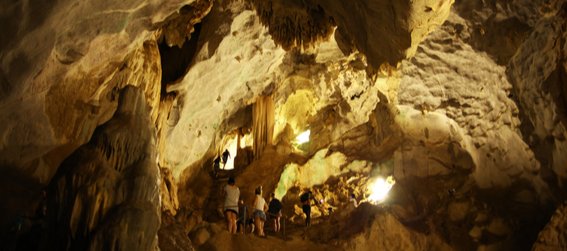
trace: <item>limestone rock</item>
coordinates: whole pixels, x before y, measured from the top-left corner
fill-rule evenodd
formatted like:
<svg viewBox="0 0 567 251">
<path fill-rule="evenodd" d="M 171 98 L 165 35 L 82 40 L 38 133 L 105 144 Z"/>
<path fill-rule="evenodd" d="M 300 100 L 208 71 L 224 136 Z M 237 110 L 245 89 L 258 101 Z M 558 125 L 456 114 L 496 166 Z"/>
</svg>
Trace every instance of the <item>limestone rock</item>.
<svg viewBox="0 0 567 251">
<path fill-rule="evenodd" d="M 378 213 L 365 234 L 358 235 L 345 243 L 345 249 L 356 250 L 422 250 L 430 247 L 439 250 L 452 250 L 448 245 L 435 241 L 435 239 L 439 237 L 429 236 L 409 230 L 406 228 L 390 214 L 386 213 Z M 363 208 L 357 210 L 359 214 Z M 357 222 L 353 224 L 363 223 L 361 222 Z M 352 212 L 356 215 L 357 212 Z"/>
<path fill-rule="evenodd" d="M 564 204 L 557 209 L 544 229 L 540 232 L 532 250 L 536 251 L 543 250 L 564 250 L 567 246 L 567 205 Z"/>
<path fill-rule="evenodd" d="M 128 86 L 121 92 L 117 111 L 110 121 L 97 128 L 90 142 L 78 150 L 65 160 L 51 183 L 48 193 L 48 245 L 56 249 L 67 250 L 83 249 L 98 250 L 111 250 L 126 249 L 149 250 L 157 246 L 157 233 L 160 223 L 159 187 L 157 183 L 160 174 L 154 161 L 155 157 L 153 134 L 148 124 L 150 118 L 144 94 L 139 88 Z"/>
<path fill-rule="evenodd" d="M 198 246 L 199 246 L 205 243 L 209 239 L 211 235 L 207 229 L 206 227 L 201 227 L 194 231 L 191 235 L 191 239 L 194 244 Z"/>
<path fill-rule="evenodd" d="M 470 237 L 478 241 L 482 236 L 482 231 L 483 231 L 481 227 L 475 226 L 469 232 Z"/>
<path fill-rule="evenodd" d="M 470 207 L 469 203 L 465 201 L 466 202 L 456 202 L 449 204 L 448 209 L 449 219 L 452 221 L 460 221 L 464 219 L 468 215 L 469 207 Z"/>
<path fill-rule="evenodd" d="M 507 224 L 500 218 L 495 218 L 489 223 L 486 230 L 490 233 L 499 236 L 504 236 L 509 235 L 511 231 Z"/>
<path fill-rule="evenodd" d="M 48 183 L 61 162 L 79 146 L 87 142 L 97 126 L 107 121 L 115 108 L 111 103 L 114 88 L 120 89 L 127 84 L 142 86 L 149 90 L 159 89 L 158 80 L 161 67 L 155 65 L 157 53 L 146 54 L 149 58 L 128 59 L 138 49 L 144 46 L 144 42 L 153 38 L 154 34 L 148 31 L 154 29 L 156 25 L 188 1 L 176 0 L 163 4 L 137 0 L 101 4 L 97 1 L 85 1 L 78 3 L 70 0 L 39 4 L 28 4 L 24 2 L 4 3 L 1 20 L 12 20 L 1 23 L 4 34 L 0 43 L 0 74 L 2 78 L 3 97 L 0 103 L 2 126 L 3 143 L 0 149 L 0 164 L 25 169 L 26 174 L 44 184 Z M 158 100 L 147 100 L 152 103 Z"/>
<path fill-rule="evenodd" d="M 167 212 L 162 214 L 162 219 L 160 228 L 158 234 L 159 250 L 170 250 L 174 251 L 189 250 L 195 250 L 191 241 L 188 236 L 188 231 L 185 230 L 182 223 L 176 218 Z"/>
<path fill-rule="evenodd" d="M 414 53 L 417 45 L 427 34 L 446 19 L 453 1 L 395 1 L 385 0 L 338 2 L 313 0 L 307 1 L 293 1 L 272 0 L 268 1 L 252 1 L 263 22 L 269 27 L 271 33 L 275 40 L 286 48 L 297 46 L 305 48 L 331 35 L 332 27 L 337 25 L 339 33 L 354 47 L 367 56 L 369 65 L 377 69 L 384 63 L 394 65 Z M 354 16 L 348 15 L 351 13 L 359 13 Z"/>
<path fill-rule="evenodd" d="M 566 0 L 464 0 L 455 2 L 451 0 L 376 0 L 362 1 L 282 0 L 178 0 L 163 2 L 132 0 L 109 3 L 61 0 L 51 3 L 20 1 L 2 3 L 0 49 L 0 185 L 2 237 L 14 220 L 33 215 L 42 188 L 50 183 L 47 239 L 55 249 L 135 249 L 187 250 L 193 247 L 186 233 L 192 232 L 201 250 L 329 250 L 518 249 L 531 245 L 538 230 L 545 224 L 554 202 L 566 198 L 567 162 L 565 86 L 566 72 Z M 313 206 L 314 225 L 306 233 L 287 240 L 228 235 L 221 217 L 223 177 L 236 176 L 244 202 L 250 204 L 254 188 L 260 185 L 282 199 L 289 224 L 303 224 L 303 214 L 297 198 L 303 189 L 312 189 L 319 204 Z M 378 176 L 393 175 L 397 182 L 380 206 L 349 206 L 350 193 L 363 202 L 371 195 L 370 182 Z M 216 155 L 237 140 L 237 169 L 216 175 L 211 164 Z M 563 249 L 561 221 L 555 215 L 537 243 L 553 249 Z M 310 142 L 298 145 L 293 138 L 310 129 Z M 169 58 L 169 46 L 182 47 L 177 59 Z M 254 107 L 263 109 L 270 119 L 255 119 Z M 35 225 L 28 219 L 22 229 Z"/>
<path fill-rule="evenodd" d="M 177 194 L 177 183 L 173 177 L 170 170 L 166 168 L 160 168 L 160 171 L 162 179 L 160 183 L 160 190 L 162 211 L 166 211 L 173 215 L 175 215 L 179 206 L 179 202 Z"/>
<path fill-rule="evenodd" d="M 541 161 L 544 168 L 552 171 L 559 179 L 560 185 L 567 177 L 567 170 L 564 166 L 566 155 L 560 154 L 567 145 L 566 116 L 564 99 L 558 97 L 565 95 L 565 84 L 564 78 L 567 67 L 565 60 L 565 39 L 567 35 L 564 30 L 566 23 L 564 4 L 562 11 L 556 14 L 545 17 L 535 24 L 534 30 L 518 50 L 514 57 L 510 60 L 508 74 L 510 80 L 514 86 L 514 93 L 521 108 L 521 113 L 525 118 L 522 122 L 526 124 L 522 131 L 529 140 L 528 143 L 533 146 L 537 158 Z M 533 65 L 539 65 L 535 69 Z"/>
<path fill-rule="evenodd" d="M 519 178 L 530 180 L 534 190 L 543 193 L 544 198 L 548 196 L 544 182 L 537 174 L 540 167 L 537 159 L 522 138 L 519 126 L 518 108 L 510 96 L 512 86 L 507 79 L 505 68 L 497 65 L 492 59 L 478 53 L 455 34 L 457 25 L 463 21 L 453 13 L 446 24 L 440 29 L 432 33 L 419 48 L 415 57 L 403 63 L 403 75 L 399 95 L 401 104 L 412 104 L 414 108 L 426 114 L 432 110 L 451 121 L 456 123 L 450 130 L 462 149 L 469 154 L 471 159 L 464 161 L 465 165 L 475 164 L 473 176 L 479 186 L 485 188 L 496 185 L 509 186 Z M 478 65 L 474 71 L 467 65 Z M 438 72 L 431 74 L 425 72 Z"/>
</svg>

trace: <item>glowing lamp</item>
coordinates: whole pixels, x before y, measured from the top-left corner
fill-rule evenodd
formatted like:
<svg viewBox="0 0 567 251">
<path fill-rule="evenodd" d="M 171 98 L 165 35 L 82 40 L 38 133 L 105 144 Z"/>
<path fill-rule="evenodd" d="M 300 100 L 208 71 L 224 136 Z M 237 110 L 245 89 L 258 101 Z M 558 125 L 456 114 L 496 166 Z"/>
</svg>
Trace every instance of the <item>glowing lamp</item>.
<svg viewBox="0 0 567 251">
<path fill-rule="evenodd" d="M 310 130 L 308 130 L 303 132 L 296 137 L 296 140 L 297 144 L 302 144 L 308 142 L 309 142 L 310 134 Z"/>
<path fill-rule="evenodd" d="M 381 177 L 376 178 L 368 187 L 367 189 L 369 190 L 370 195 L 368 198 L 369 201 L 374 204 L 377 204 L 385 200 L 389 192 L 395 183 L 395 181 L 392 176 L 390 176 L 385 179 Z"/>
</svg>

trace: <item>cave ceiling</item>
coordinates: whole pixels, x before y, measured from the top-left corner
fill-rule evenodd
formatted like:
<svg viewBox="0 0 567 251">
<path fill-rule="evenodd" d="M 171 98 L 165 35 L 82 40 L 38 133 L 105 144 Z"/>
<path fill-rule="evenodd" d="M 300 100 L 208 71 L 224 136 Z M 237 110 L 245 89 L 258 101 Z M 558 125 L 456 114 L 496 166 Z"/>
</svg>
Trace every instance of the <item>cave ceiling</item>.
<svg viewBox="0 0 567 251">
<path fill-rule="evenodd" d="M 120 206 L 130 200 L 150 222 L 131 231 L 157 237 L 161 212 L 176 215 L 188 204 L 200 209 L 210 207 L 215 180 L 207 172 L 214 158 L 238 138 L 247 147 L 233 163 L 243 169 L 239 172 L 241 191 L 252 191 L 259 182 L 285 201 L 298 194 L 298 189 L 318 187 L 321 195 L 331 198 L 326 206 L 336 208 L 350 191 L 365 198 L 364 189 L 376 175 L 395 177 L 391 212 L 373 217 L 365 238 L 353 233 L 340 243 L 358 250 L 381 249 L 389 244 L 368 242 L 369 236 L 389 235 L 380 231 L 379 222 L 385 222 L 407 237 L 398 240 L 401 247 L 418 251 L 431 246 L 441 249 L 489 246 L 507 249 L 536 243 L 544 248 L 561 245 L 545 239 L 552 226 L 564 224 L 561 213 L 537 236 L 564 198 L 567 178 L 567 3 L 563 0 L 508 1 L 438 0 L 365 0 L 341 1 L 315 0 L 179 0 L 157 1 L 129 0 L 108 2 L 63 0 L 54 2 L 6 1 L 1 2 L 0 73 L 0 161 L 7 218 L 21 210 L 28 210 L 37 199 L 34 194 L 47 187 L 58 196 L 55 202 L 57 212 L 73 215 L 60 220 L 74 227 L 57 229 L 70 237 L 80 233 L 96 242 L 90 246 L 97 250 L 109 237 L 96 231 L 98 224 L 111 233 L 132 220 L 132 208 Z M 97 208 L 63 205 L 74 195 L 83 206 L 102 199 L 104 206 Z M 292 141 L 300 133 L 310 129 L 310 143 L 298 146 Z M 159 244 L 149 241 L 141 244 L 125 243 L 129 247 L 147 249 Z M 82 191 L 81 181 L 91 187 L 113 187 L 117 189 Z M 99 216 L 109 214 L 114 207 L 118 213 L 109 224 Z M 68 238 L 69 246 L 82 249 L 84 244 Z M 370 208 L 359 208 L 351 216 L 368 214 Z M 321 243 L 332 243 L 333 237 L 316 237 Z M 156 183 L 146 187 L 139 183 L 141 179 Z M 426 227 L 411 225 L 418 221 L 428 222 Z M 530 214 L 544 215 L 530 220 L 524 218 Z M 533 225 L 538 227 L 524 231 L 515 229 Z M 334 231 L 352 231 L 343 226 Z"/>
</svg>

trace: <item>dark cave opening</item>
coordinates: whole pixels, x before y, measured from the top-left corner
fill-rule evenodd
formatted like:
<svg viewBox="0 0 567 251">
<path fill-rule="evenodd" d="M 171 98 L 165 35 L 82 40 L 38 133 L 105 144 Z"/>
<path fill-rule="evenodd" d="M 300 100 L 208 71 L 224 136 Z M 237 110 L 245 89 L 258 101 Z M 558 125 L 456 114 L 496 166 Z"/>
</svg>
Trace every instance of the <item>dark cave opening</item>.
<svg viewBox="0 0 567 251">
<path fill-rule="evenodd" d="M 197 44 L 201 28 L 201 23 L 194 24 L 194 31 L 189 40 L 184 42 L 182 47 L 174 46 L 170 47 L 164 39 L 158 45 L 162 69 L 161 88 L 161 96 L 163 97 L 167 94 L 166 88 L 167 86 L 183 77 L 187 71 L 197 50 Z"/>
</svg>

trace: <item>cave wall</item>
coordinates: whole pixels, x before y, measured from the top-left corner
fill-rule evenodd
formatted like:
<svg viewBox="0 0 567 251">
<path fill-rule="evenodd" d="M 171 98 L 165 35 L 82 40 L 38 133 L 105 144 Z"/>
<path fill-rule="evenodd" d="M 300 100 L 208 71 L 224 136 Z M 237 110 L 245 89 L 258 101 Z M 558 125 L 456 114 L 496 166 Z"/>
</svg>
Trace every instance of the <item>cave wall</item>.
<svg viewBox="0 0 567 251">
<path fill-rule="evenodd" d="M 428 33 L 444 22 L 454 1 L 450 0 L 404 1 L 385 1 L 381 0 L 344 2 L 338 1 L 292 1 L 273 0 L 269 1 L 251 1 L 259 14 L 261 21 L 269 27 L 269 31 L 275 41 L 287 49 L 295 47 L 306 48 L 314 46 L 319 42 L 328 39 L 333 33 L 333 27 L 336 26 L 340 37 L 342 49 L 346 51 L 358 50 L 367 56 L 369 64 L 375 69 L 386 63 L 394 66 L 402 60 L 414 54 L 417 45 Z"/>
<path fill-rule="evenodd" d="M 393 163 L 393 173 L 399 181 L 396 217 L 401 220 L 430 218 L 434 220 L 427 229 L 434 232 L 447 225 L 456 234 L 434 233 L 447 241 L 479 246 L 514 247 L 529 243 L 556 203 L 564 199 L 565 164 L 565 40 L 565 1 L 454 1 L 429 1 L 371 1 L 337 2 L 313 1 L 220 1 L 212 6 L 210 1 L 170 1 L 163 3 L 132 1 L 108 4 L 63 1 L 37 5 L 22 1 L 3 4 L 2 20 L 8 35 L 0 40 L 0 111 L 1 125 L 0 164 L 3 168 L 5 184 L 22 183 L 20 192 L 31 186 L 36 190 L 48 183 L 56 172 L 64 172 L 66 163 L 91 147 L 103 125 L 113 117 L 117 109 L 119 91 L 129 85 L 140 87 L 148 105 L 148 123 L 158 142 L 148 148 L 158 149 L 155 158 L 166 180 L 160 184 L 157 174 L 146 175 L 162 191 L 162 210 L 175 214 L 180 206 L 201 209 L 210 191 L 200 192 L 195 189 L 213 185 L 205 169 L 224 135 L 239 127 L 229 119 L 242 108 L 254 104 L 260 95 L 272 95 L 275 106 L 275 142 L 283 144 L 266 149 L 278 159 L 273 166 L 265 165 L 271 158 L 263 158 L 249 170 L 269 168 L 261 177 L 277 177 L 268 172 L 282 173 L 290 152 L 288 139 L 302 130 L 311 129 L 313 135 L 303 157 L 295 157 L 294 162 L 305 162 L 323 148 L 340 152 L 352 160 Z M 182 45 L 199 21 L 203 21 L 189 68 L 181 78 L 163 86 L 158 41 L 170 45 Z M 7 192 L 5 211 L 29 210 L 37 196 L 31 192 L 22 198 L 12 198 Z M 99 238 L 95 232 L 93 210 L 76 219 L 92 238 Z M 187 183 L 192 190 L 182 190 L 177 200 L 176 182 Z M 131 217 L 127 214 L 114 225 L 99 225 L 115 230 Z M 511 226 L 537 226 L 527 232 L 509 230 Z M 254 187 L 258 181 L 246 175 L 247 186 Z M 106 170 L 84 165 L 85 173 Z M 455 199 L 445 192 L 453 189 L 462 197 Z M 99 195 L 87 194 L 85 203 L 90 203 Z M 73 213 L 65 203 L 60 204 L 62 212 Z M 524 239 L 516 246 L 505 241 Z M 532 214 L 542 215 L 531 220 L 523 219 Z M 275 187 L 278 181 L 270 180 L 267 187 Z M 503 214 L 504 209 L 511 209 L 510 217 Z M 153 225 L 144 227 L 154 235 Z M 148 240 L 145 249 L 156 244 Z M 475 219 L 486 214 L 491 215 L 482 220 Z M 156 211 L 147 214 L 152 220 Z"/>
<path fill-rule="evenodd" d="M 104 4 L 94 1 L 63 1 L 41 4 L 32 4 L 25 1 L 3 3 L 2 19 L 11 21 L 3 24 L 7 40 L 3 40 L 1 50 L 1 68 L 4 90 L 2 97 L 2 146 L 0 153 L 2 165 L 15 167 L 45 184 L 55 172 L 60 162 L 81 144 L 87 142 L 95 128 L 107 120 L 113 109 L 108 103 L 113 88 L 125 85 L 124 80 L 139 86 L 159 83 L 160 67 L 155 65 L 146 70 L 129 68 L 126 62 L 133 52 L 142 47 L 144 42 L 151 39 L 158 24 L 188 1 L 171 1 L 166 4 L 141 1 L 126 1 Z M 152 63 L 142 58 L 133 67 Z M 132 69 L 119 80 L 114 78 L 120 71 L 124 72 Z"/>
<path fill-rule="evenodd" d="M 160 188 L 158 184 L 160 173 L 155 161 L 155 138 L 150 121 L 149 110 L 142 90 L 128 85 L 121 91 L 117 110 L 110 120 L 97 128 L 89 142 L 78 149 L 64 160 L 47 190 L 47 213 L 45 233 L 47 237 L 40 247 L 61 250 L 148 250 L 157 248 L 157 232 L 160 225 Z"/>
<path fill-rule="evenodd" d="M 535 24 L 532 32 L 508 63 L 508 75 L 514 86 L 514 93 L 521 109 L 524 136 L 527 143 L 531 145 L 538 159 L 547 173 L 548 182 L 562 187 L 567 177 L 566 161 L 564 152 L 567 145 L 565 138 L 567 134 L 566 129 L 565 81 L 567 65 L 566 58 L 566 44 L 567 32 L 565 31 L 567 26 L 565 4 L 556 14 L 545 17 Z"/>
</svg>

